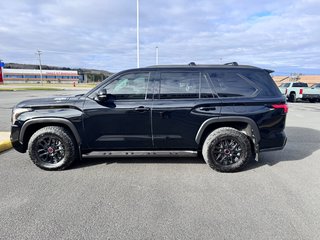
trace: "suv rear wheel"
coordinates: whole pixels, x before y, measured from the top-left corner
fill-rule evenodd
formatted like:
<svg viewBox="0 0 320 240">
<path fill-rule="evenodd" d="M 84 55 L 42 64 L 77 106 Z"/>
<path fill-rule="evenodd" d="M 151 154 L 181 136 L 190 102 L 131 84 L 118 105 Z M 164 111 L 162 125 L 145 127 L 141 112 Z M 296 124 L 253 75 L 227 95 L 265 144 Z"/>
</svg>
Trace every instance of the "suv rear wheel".
<svg viewBox="0 0 320 240">
<path fill-rule="evenodd" d="M 202 152 L 203 157 L 207 164 L 212 168 L 218 171 L 225 172 L 233 172 L 239 170 L 246 165 L 249 161 L 252 155 L 250 142 L 246 135 L 239 131 L 233 128 L 227 127 L 222 127 L 211 132 L 207 137 L 203 145 Z"/>
<path fill-rule="evenodd" d="M 48 170 L 63 170 L 69 166 L 78 158 L 79 154 L 77 150 L 77 144 L 74 139 L 71 133 L 62 127 L 54 126 L 49 126 L 40 129 L 33 134 L 29 141 L 28 148 L 29 153 L 30 157 L 34 164 L 43 169 Z"/>
</svg>

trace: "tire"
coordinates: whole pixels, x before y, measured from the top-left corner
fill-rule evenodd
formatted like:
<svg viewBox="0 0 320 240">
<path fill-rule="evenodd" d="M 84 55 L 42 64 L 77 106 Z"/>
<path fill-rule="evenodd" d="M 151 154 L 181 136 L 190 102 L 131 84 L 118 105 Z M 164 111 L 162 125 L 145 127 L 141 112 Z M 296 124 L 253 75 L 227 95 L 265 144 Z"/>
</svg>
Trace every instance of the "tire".
<svg viewBox="0 0 320 240">
<path fill-rule="evenodd" d="M 309 99 L 310 104 L 311 103 L 315 103 L 316 101 L 316 99 Z"/>
<path fill-rule="evenodd" d="M 40 168 L 46 170 L 61 170 L 65 169 L 71 165 L 75 160 L 79 158 L 79 152 L 77 148 L 77 144 L 72 134 L 63 127 L 53 126 L 49 126 L 40 129 L 34 133 L 31 137 L 29 141 L 28 146 L 29 155 L 34 164 Z"/>
<path fill-rule="evenodd" d="M 211 168 L 221 172 L 233 172 L 238 171 L 244 167 L 250 160 L 252 155 L 251 146 L 250 142 L 247 136 L 241 132 L 233 128 L 227 127 L 223 127 L 215 130 L 208 135 L 203 145 L 202 152 L 203 157 L 206 162 Z"/>
<path fill-rule="evenodd" d="M 289 97 L 288 101 L 289 99 L 289 102 L 296 102 L 296 95 L 293 91 L 292 93 L 290 93 Z"/>
</svg>

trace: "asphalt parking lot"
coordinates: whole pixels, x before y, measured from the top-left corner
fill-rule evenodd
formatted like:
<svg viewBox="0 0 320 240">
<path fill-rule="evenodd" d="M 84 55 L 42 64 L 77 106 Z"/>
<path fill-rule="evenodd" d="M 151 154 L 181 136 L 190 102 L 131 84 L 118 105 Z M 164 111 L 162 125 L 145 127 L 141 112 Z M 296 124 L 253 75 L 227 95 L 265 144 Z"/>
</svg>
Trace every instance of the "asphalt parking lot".
<svg viewBox="0 0 320 240">
<path fill-rule="evenodd" d="M 320 103 L 290 103 L 287 121 L 287 131 L 288 141 L 285 150 L 261 154 L 259 163 L 253 162 L 242 172 L 229 174 L 216 172 L 207 167 L 203 160 L 196 158 L 165 157 L 161 158 L 85 158 L 72 169 L 60 172 L 47 172 L 39 169 L 30 162 L 27 154 L 21 154 L 11 150 L 0 154 L 0 239 L 320 239 L 320 123 Z M 0 131 L 10 131 L 10 109 L 14 103 L 26 98 L 49 95 L 47 92 L 0 92 Z M 54 95 L 76 94 L 80 92 L 49 92 Z"/>
</svg>

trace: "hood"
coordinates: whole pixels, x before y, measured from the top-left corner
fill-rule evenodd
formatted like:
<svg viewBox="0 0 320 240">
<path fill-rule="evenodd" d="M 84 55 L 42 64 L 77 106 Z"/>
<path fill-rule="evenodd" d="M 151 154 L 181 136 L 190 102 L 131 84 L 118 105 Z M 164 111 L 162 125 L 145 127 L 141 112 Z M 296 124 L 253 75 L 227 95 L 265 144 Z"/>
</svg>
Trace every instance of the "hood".
<svg viewBox="0 0 320 240">
<path fill-rule="evenodd" d="M 79 103 L 79 101 L 82 96 L 83 95 L 76 95 L 74 96 L 59 96 L 47 98 L 38 98 L 26 100 L 19 103 L 14 107 L 19 108 L 34 108 L 49 107 L 64 106 L 68 106 L 72 105 L 73 106 L 77 103 Z"/>
</svg>

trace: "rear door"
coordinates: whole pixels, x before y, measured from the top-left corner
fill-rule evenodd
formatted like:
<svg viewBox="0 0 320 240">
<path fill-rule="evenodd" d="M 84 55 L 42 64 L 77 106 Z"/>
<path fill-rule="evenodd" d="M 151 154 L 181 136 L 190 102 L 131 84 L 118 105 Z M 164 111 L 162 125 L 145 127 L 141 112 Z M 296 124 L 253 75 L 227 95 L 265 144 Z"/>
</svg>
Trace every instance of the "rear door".
<svg viewBox="0 0 320 240">
<path fill-rule="evenodd" d="M 154 147 L 157 149 L 197 149 L 197 145 L 195 141 L 195 137 L 201 125 L 206 119 L 219 116 L 221 108 L 219 100 L 215 95 L 207 78 L 201 71 L 191 70 L 183 70 L 162 70 L 157 73 L 154 85 L 154 99 L 152 109 L 152 123 Z"/>
</svg>

